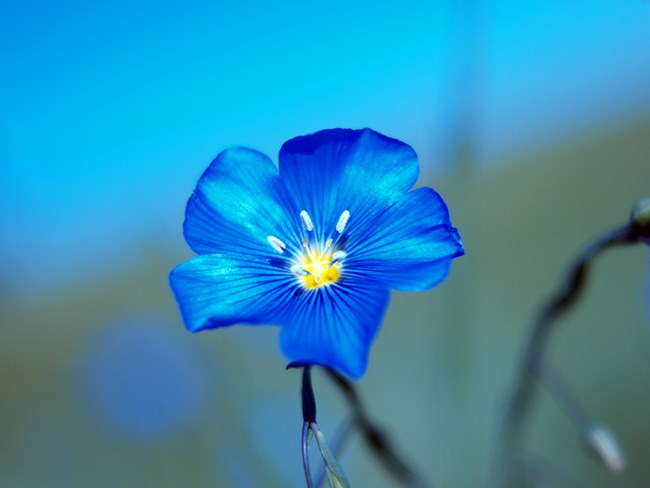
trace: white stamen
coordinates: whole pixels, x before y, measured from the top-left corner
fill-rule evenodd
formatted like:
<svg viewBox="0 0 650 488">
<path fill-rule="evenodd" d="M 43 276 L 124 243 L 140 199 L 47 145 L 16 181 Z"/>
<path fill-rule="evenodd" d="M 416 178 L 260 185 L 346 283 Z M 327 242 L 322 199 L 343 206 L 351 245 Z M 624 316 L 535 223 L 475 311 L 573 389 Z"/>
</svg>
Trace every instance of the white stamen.
<svg viewBox="0 0 650 488">
<path fill-rule="evenodd" d="M 304 210 L 303 209 L 300 213 L 301 220 L 302 218 L 303 225 L 306 231 L 311 232 L 313 229 L 313 223 L 308 213 Z"/>
<path fill-rule="evenodd" d="M 308 273 L 303 267 L 301 264 L 294 264 L 290 269 L 292 273 L 304 276 L 308 274 Z"/>
<path fill-rule="evenodd" d="M 278 252 L 282 254 L 286 248 L 286 244 L 281 240 L 278 238 L 274 236 L 267 236 L 267 239 L 270 245 Z"/>
<path fill-rule="evenodd" d="M 332 254 L 332 259 L 331 263 L 334 264 L 334 263 L 342 261 L 346 256 L 347 255 L 345 251 L 340 250 L 336 251 Z"/>
<path fill-rule="evenodd" d="M 306 255 L 311 261 L 315 261 L 316 259 L 315 255 L 312 252 L 312 250 L 310 246 L 309 247 L 309 242 L 305 239 L 303 242 L 304 249 L 306 253 Z"/>
<path fill-rule="evenodd" d="M 350 212 L 348 210 L 344 210 L 340 216 L 338 221 L 336 225 L 336 230 L 340 235 L 343 231 L 348 221 L 350 216 Z"/>
</svg>

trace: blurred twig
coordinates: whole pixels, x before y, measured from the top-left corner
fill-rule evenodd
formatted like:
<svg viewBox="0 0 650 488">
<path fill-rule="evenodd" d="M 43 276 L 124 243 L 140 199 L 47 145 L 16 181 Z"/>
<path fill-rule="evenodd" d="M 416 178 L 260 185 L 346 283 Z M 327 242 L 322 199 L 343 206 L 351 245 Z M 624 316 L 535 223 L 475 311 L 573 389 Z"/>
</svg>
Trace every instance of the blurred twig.
<svg viewBox="0 0 650 488">
<path fill-rule="evenodd" d="M 344 377 L 329 368 L 324 368 L 328 374 L 343 393 L 352 410 L 352 415 L 344 425 L 333 444 L 334 448 L 330 448 L 316 421 L 316 403 L 312 385 L 311 372 L 311 364 L 291 363 L 288 368 L 303 367 L 301 396 L 303 419 L 302 442 L 302 458 L 307 488 L 320 487 L 327 477 L 331 486 L 348 487 L 349 483 L 337 460 L 341 449 L 355 429 L 359 429 L 371 450 L 387 470 L 402 486 L 410 488 L 425 488 L 430 486 L 423 478 L 415 473 L 409 466 L 396 452 L 384 432 L 371 420 L 363 403 L 353 384 Z M 315 483 L 312 478 L 309 460 L 309 444 L 313 437 L 316 437 L 319 450 L 324 463 L 325 472 L 318 476 Z"/>
<path fill-rule="evenodd" d="M 518 379 L 509 403 L 506 417 L 505 438 L 508 443 L 514 442 L 518 436 L 529 405 L 534 397 L 534 374 L 540 365 L 545 347 L 548 341 L 549 335 L 556 320 L 562 315 L 576 302 L 584 288 L 590 266 L 596 256 L 605 250 L 615 245 L 631 243 L 630 234 L 630 226 L 626 225 L 607 233 L 586 248 L 569 268 L 564 281 L 557 292 L 550 298 L 538 316 L 534 324 L 525 349 L 520 365 Z"/>
<path fill-rule="evenodd" d="M 340 388 L 354 413 L 356 424 L 361 431 L 366 442 L 379 461 L 396 480 L 404 487 L 417 488 L 422 488 L 429 486 L 422 477 L 415 473 L 412 469 L 396 452 L 387 436 L 379 426 L 371 420 L 363 403 L 353 384 L 335 371 L 325 368 L 328 374 Z"/>
<path fill-rule="evenodd" d="M 510 397 L 503 423 L 500 452 L 497 462 L 505 471 L 500 471 L 506 482 L 510 476 L 509 462 L 519 438 L 535 393 L 534 377 L 538 378 L 560 404 L 591 449 L 597 452 L 601 460 L 609 469 L 617 470 L 622 468 L 622 457 L 615 441 L 608 430 L 592 422 L 583 411 L 567 387 L 556 374 L 553 374 L 544 362 L 544 352 L 555 321 L 570 309 L 576 302 L 583 292 L 590 268 L 596 257 L 609 248 L 640 243 L 650 244 L 650 200 L 642 200 L 633 210 L 630 221 L 624 225 L 606 233 L 585 248 L 570 266 L 563 282 L 542 308 L 532 327 L 520 364 L 516 383 Z"/>
</svg>

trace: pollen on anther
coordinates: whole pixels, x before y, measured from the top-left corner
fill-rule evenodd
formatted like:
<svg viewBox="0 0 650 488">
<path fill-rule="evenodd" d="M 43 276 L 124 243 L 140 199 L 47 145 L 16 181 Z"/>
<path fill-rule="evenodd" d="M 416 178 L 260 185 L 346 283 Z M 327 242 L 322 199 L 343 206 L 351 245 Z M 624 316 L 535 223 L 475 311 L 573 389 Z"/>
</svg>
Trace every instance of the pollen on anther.
<svg viewBox="0 0 650 488">
<path fill-rule="evenodd" d="M 336 225 L 336 230 L 340 235 L 343 231 L 348 221 L 350 216 L 350 212 L 348 210 L 344 210 L 340 216 L 338 221 Z"/>
<path fill-rule="evenodd" d="M 302 218 L 303 225 L 306 231 L 311 232 L 313 229 L 313 223 L 309 215 L 306 211 L 307 210 L 302 210 L 300 213 L 301 220 Z"/>
<path fill-rule="evenodd" d="M 270 245 L 278 252 L 282 254 L 286 248 L 286 244 L 281 240 L 278 238 L 274 236 L 267 236 L 267 239 Z"/>
</svg>

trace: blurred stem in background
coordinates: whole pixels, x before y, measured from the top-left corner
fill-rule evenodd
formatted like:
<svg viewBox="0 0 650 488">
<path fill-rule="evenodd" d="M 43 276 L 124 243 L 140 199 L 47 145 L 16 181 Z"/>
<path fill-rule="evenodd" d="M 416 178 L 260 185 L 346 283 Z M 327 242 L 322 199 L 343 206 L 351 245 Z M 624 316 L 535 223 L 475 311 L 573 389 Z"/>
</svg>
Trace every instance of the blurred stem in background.
<svg viewBox="0 0 650 488">
<path fill-rule="evenodd" d="M 324 368 L 328 375 L 343 393 L 352 410 L 351 418 L 344 422 L 341 432 L 331 447 L 326 441 L 323 433 L 318 426 L 316 418 L 316 405 L 311 376 L 311 365 L 293 365 L 289 367 L 303 367 L 301 399 L 302 398 L 303 425 L 302 436 L 302 456 L 307 488 L 317 488 L 322 487 L 326 478 L 331 488 L 350 487 L 349 482 L 337 459 L 340 455 L 343 447 L 354 430 L 358 429 L 370 450 L 385 469 L 401 486 L 412 488 L 425 488 L 430 486 L 422 477 L 415 473 L 403 459 L 398 455 L 384 431 L 370 419 L 367 410 L 353 384 L 338 373 L 328 368 Z M 313 481 L 309 460 L 309 444 L 315 437 L 325 470 Z"/>
<path fill-rule="evenodd" d="M 569 310 L 579 299 L 584 289 L 592 264 L 601 253 L 610 248 L 640 243 L 650 245 L 650 198 L 639 202 L 633 210 L 629 222 L 600 236 L 585 248 L 569 267 L 564 280 L 542 309 L 532 327 L 520 364 L 516 382 L 508 402 L 503 423 L 495 475 L 499 478 L 498 486 L 513 486 L 517 477 L 517 451 L 536 391 L 535 378 L 550 393 L 576 428 L 585 445 L 609 471 L 618 472 L 624 469 L 625 463 L 623 454 L 614 436 L 607 428 L 596 423 L 585 412 L 559 374 L 551 369 L 545 360 L 544 354 L 555 321 Z"/>
</svg>

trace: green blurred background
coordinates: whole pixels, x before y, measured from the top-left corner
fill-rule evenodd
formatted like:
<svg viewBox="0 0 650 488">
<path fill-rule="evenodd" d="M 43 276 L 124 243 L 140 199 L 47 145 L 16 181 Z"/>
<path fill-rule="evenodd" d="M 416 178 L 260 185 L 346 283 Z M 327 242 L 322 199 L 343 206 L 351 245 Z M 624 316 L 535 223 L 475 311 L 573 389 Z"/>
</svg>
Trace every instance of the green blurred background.
<svg viewBox="0 0 650 488">
<path fill-rule="evenodd" d="M 411 144 L 422 158 L 421 185 L 433 186 L 444 196 L 467 249 L 446 282 L 430 293 L 396 294 L 372 351 L 368 373 L 357 384 L 375 419 L 385 427 L 402 453 L 438 487 L 487 486 L 500 417 L 530 320 L 578 250 L 600 233 L 625 221 L 635 201 L 650 194 L 650 10 L 648 2 L 534 2 L 524 5 L 503 0 L 488 2 L 333 3 L 326 7 L 292 2 L 272 6 L 261 2 L 166 4 L 12 3 L 2 6 L 0 62 L 0 226 L 0 487 L 303 487 L 300 457 L 300 374 L 285 370 L 274 327 L 238 327 L 192 335 L 185 331 L 166 281 L 170 268 L 192 256 L 181 235 L 184 205 L 203 169 L 220 150 L 238 143 L 275 155 L 285 139 L 327 127 L 370 127 Z M 627 471 L 613 476 L 586 456 L 573 427 L 546 393 L 539 394 L 525 431 L 526 456 L 540 471 L 532 486 L 641 487 L 650 485 L 649 249 L 636 247 L 610 251 L 598 261 L 582 303 L 563 320 L 549 347 L 549 358 L 591 416 L 613 428 L 628 457 Z M 354 487 L 396 486 L 355 437 L 341 460 Z M 339 394 L 318 371 L 314 379 L 321 427 L 331 438 L 348 411 Z"/>
</svg>

